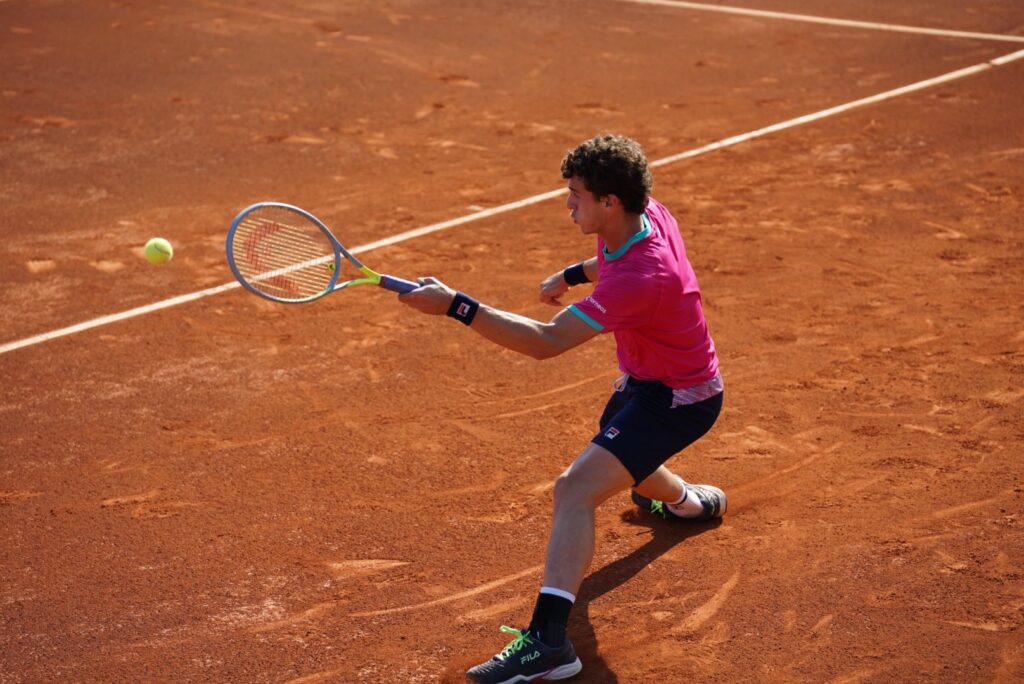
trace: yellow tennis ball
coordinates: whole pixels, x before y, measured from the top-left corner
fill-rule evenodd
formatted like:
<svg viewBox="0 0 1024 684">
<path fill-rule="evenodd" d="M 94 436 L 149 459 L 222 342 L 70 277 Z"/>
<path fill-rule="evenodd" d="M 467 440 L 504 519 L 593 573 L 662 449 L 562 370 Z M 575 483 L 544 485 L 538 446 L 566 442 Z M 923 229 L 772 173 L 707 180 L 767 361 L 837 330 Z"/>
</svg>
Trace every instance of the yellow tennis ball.
<svg viewBox="0 0 1024 684">
<path fill-rule="evenodd" d="M 163 238 L 152 238 L 146 244 L 144 248 L 144 254 L 147 260 L 153 264 L 162 264 L 170 261 L 173 256 L 173 248 L 170 242 Z"/>
</svg>

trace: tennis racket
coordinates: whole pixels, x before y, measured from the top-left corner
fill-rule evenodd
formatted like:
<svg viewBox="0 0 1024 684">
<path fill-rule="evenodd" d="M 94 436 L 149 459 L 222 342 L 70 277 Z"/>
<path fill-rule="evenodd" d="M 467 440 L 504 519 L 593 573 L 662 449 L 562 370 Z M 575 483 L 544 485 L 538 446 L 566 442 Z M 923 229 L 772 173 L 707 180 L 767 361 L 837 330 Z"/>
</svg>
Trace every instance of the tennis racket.
<svg viewBox="0 0 1024 684">
<path fill-rule="evenodd" d="M 227 261 L 236 279 L 249 291 L 272 301 L 287 303 L 301 303 L 313 301 L 336 291 L 359 285 L 373 284 L 401 294 L 419 288 L 418 284 L 379 273 L 367 267 L 342 245 L 323 222 L 307 211 L 292 205 L 275 202 L 261 202 L 246 208 L 234 219 L 227 234 L 226 247 Z"/>
</svg>

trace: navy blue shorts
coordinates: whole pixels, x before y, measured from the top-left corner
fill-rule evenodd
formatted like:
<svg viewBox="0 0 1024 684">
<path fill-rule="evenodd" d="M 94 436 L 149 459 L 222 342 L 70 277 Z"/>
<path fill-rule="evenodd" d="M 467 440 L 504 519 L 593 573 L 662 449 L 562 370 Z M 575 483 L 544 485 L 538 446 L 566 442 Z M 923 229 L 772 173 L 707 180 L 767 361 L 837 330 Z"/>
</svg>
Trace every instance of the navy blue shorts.
<svg viewBox="0 0 1024 684">
<path fill-rule="evenodd" d="M 710 430 L 722 408 L 724 392 L 694 404 L 682 405 L 672 408 L 673 396 L 672 389 L 658 381 L 641 381 L 628 377 L 625 387 L 611 396 L 600 419 L 600 431 L 591 441 L 605 448 L 618 458 L 634 478 L 634 486 L 644 480 L 670 458 L 694 442 Z"/>
</svg>

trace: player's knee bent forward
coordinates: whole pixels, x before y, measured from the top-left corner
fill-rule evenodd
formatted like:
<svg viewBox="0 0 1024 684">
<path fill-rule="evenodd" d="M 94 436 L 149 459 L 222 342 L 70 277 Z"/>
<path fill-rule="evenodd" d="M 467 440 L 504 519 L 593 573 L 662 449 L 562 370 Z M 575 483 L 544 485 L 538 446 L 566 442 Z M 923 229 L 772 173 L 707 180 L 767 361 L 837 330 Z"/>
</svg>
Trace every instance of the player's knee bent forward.
<svg viewBox="0 0 1024 684">
<path fill-rule="evenodd" d="M 555 482 L 554 489 L 554 510 L 589 509 L 595 509 L 603 499 L 595 486 L 570 468 L 559 475 Z"/>
</svg>

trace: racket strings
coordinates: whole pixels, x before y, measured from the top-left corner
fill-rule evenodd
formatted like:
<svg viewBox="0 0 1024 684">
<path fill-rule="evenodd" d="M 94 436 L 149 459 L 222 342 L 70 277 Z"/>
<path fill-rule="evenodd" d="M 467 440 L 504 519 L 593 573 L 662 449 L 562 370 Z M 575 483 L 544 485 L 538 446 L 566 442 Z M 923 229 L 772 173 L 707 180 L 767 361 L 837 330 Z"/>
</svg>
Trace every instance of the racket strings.
<svg viewBox="0 0 1024 684">
<path fill-rule="evenodd" d="M 278 299 L 300 301 L 320 294 L 331 285 L 336 263 L 334 248 L 330 239 L 318 226 L 299 214 L 277 207 L 263 207 L 241 218 L 233 238 L 233 258 L 238 272 L 252 288 Z"/>
</svg>

